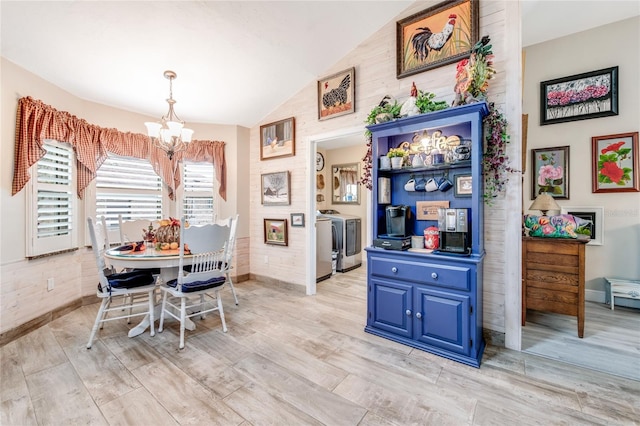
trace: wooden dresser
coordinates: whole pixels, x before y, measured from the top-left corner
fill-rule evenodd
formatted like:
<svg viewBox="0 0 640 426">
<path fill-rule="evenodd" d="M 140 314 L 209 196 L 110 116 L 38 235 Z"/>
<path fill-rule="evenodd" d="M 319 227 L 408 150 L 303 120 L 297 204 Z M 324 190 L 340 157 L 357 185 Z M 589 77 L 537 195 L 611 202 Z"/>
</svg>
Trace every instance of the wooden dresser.
<svg viewBox="0 0 640 426">
<path fill-rule="evenodd" d="M 522 246 L 523 253 L 522 258 L 522 325 L 525 326 L 527 309 L 577 316 L 578 337 L 583 338 L 584 328 L 585 277 L 584 271 L 585 265 L 585 245 L 589 240 L 523 237 Z"/>
</svg>

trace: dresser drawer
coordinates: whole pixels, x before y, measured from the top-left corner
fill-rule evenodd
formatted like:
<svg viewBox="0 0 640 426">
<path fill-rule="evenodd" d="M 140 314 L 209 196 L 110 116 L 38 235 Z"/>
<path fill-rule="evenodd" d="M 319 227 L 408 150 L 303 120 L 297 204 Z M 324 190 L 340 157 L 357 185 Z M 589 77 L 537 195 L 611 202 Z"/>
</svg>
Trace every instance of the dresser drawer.
<svg viewBox="0 0 640 426">
<path fill-rule="evenodd" d="M 388 259 L 376 256 L 371 258 L 371 261 L 368 267 L 372 276 L 380 277 L 413 282 L 463 290 L 470 290 L 470 280 L 471 268 L 462 266 L 445 266 L 434 264 L 413 262 L 394 259 Z"/>
</svg>

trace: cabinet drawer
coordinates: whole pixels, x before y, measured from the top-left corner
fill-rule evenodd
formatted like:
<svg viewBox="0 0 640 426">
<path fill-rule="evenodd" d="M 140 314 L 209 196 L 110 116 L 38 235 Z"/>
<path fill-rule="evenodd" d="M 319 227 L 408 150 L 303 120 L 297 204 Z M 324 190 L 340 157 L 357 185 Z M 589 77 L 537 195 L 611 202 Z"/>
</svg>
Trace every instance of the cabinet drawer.
<svg viewBox="0 0 640 426">
<path fill-rule="evenodd" d="M 388 259 L 377 257 L 373 257 L 369 265 L 371 275 L 380 277 L 413 282 L 463 290 L 469 290 L 470 286 L 470 268 L 461 266 L 445 266 L 427 263 L 421 263 L 404 261 L 395 259 Z"/>
</svg>

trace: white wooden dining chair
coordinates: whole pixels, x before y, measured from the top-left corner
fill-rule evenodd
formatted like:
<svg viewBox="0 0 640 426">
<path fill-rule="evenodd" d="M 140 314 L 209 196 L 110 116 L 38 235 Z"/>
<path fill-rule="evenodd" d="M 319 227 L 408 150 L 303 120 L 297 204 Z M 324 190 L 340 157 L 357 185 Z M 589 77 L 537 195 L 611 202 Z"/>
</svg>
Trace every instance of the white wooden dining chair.
<svg viewBox="0 0 640 426">
<path fill-rule="evenodd" d="M 185 218 L 182 219 L 180 233 L 180 258 L 177 278 L 162 285 L 163 298 L 159 328 L 159 332 L 163 331 L 165 316 L 170 316 L 180 322 L 180 335 L 179 350 L 184 348 L 185 323 L 186 319 L 198 316 L 203 320 L 206 313 L 218 311 L 221 320 L 223 331 L 227 332 L 222 300 L 220 293 L 226 281 L 226 267 L 225 256 L 229 241 L 230 227 L 225 225 L 213 224 L 184 228 Z M 190 271 L 185 271 L 185 245 L 190 250 Z"/>
<path fill-rule="evenodd" d="M 105 322 L 123 319 L 128 320 L 132 317 L 143 316 L 149 314 L 151 322 L 150 331 L 151 336 L 155 335 L 154 328 L 155 278 L 149 271 L 143 270 L 116 273 L 113 268 L 107 266 L 104 256 L 105 251 L 109 248 L 106 242 L 104 221 L 94 222 L 92 218 L 86 218 L 97 268 L 99 282 L 96 295 L 102 300 L 87 345 L 87 349 L 91 348 L 93 340 L 98 330 Z M 128 298 L 127 310 L 120 304 L 112 307 L 112 302 L 118 298 Z"/>
<path fill-rule="evenodd" d="M 153 219 L 145 219 L 123 220 L 122 215 L 118 216 L 119 233 L 120 243 L 124 244 L 132 242 L 136 242 L 144 240 L 144 232 L 148 230 L 150 223 L 154 229 L 157 229 L 159 225 L 157 220 Z"/>
<path fill-rule="evenodd" d="M 228 225 L 230 228 L 229 244 L 228 245 L 225 252 L 226 274 L 227 282 L 232 292 L 236 305 L 239 305 L 238 300 L 236 292 L 232 281 L 231 274 L 231 269 L 234 269 L 232 264 L 235 247 L 236 232 L 239 218 L 239 214 L 234 215 L 218 222 L 219 224 Z"/>
</svg>

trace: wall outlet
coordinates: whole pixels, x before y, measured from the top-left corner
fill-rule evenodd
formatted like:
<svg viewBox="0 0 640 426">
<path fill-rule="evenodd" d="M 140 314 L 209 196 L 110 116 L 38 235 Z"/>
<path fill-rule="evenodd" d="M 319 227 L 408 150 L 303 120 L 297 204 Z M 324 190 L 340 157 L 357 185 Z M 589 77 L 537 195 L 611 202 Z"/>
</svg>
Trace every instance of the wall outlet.
<svg viewBox="0 0 640 426">
<path fill-rule="evenodd" d="M 52 291 L 54 288 L 54 277 L 53 279 L 52 277 L 47 279 L 47 291 Z"/>
</svg>

